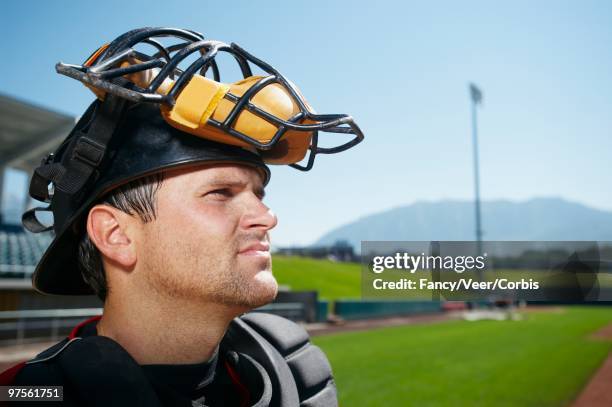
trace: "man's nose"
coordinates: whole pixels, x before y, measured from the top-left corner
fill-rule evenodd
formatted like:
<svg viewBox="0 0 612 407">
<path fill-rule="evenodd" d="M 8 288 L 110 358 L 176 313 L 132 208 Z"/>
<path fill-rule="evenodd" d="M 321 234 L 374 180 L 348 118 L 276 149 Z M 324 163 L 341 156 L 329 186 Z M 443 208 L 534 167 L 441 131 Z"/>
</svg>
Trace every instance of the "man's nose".
<svg viewBox="0 0 612 407">
<path fill-rule="evenodd" d="M 277 216 L 258 198 L 253 203 L 249 205 L 249 210 L 243 217 L 243 227 L 250 229 L 257 228 L 267 231 L 275 227 L 278 222 Z"/>
</svg>

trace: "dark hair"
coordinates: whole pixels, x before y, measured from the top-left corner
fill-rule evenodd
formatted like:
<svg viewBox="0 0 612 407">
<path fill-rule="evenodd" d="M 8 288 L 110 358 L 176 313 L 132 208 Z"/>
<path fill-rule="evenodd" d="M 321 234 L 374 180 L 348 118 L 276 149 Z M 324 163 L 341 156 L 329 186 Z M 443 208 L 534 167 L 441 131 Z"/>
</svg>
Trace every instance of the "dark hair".
<svg viewBox="0 0 612 407">
<path fill-rule="evenodd" d="M 130 215 L 137 215 L 145 224 L 156 218 L 156 194 L 164 179 L 163 173 L 157 173 L 124 184 L 112 190 L 99 199 L 95 204 L 106 204 L 116 208 Z M 86 220 L 84 218 L 78 250 L 78 263 L 83 278 L 101 300 L 105 301 L 108 291 L 107 281 L 100 253 L 89 237 L 85 225 Z"/>
</svg>

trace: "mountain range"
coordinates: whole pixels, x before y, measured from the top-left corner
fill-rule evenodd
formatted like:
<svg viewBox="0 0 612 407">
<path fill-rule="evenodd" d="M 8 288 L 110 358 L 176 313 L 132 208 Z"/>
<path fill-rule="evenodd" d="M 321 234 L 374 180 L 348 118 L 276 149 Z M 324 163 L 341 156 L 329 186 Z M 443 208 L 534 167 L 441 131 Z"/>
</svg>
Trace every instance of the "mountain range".
<svg viewBox="0 0 612 407">
<path fill-rule="evenodd" d="M 519 240 L 523 241 L 540 240 L 575 240 L 612 241 L 612 212 L 595 209 L 578 203 L 558 198 L 536 198 L 527 201 L 515 202 L 504 200 L 485 201 L 481 203 L 481 212 L 483 235 L 483 240 Z M 446 200 L 435 202 L 419 202 L 366 216 L 331 230 L 314 243 L 314 246 L 329 245 L 339 241 L 346 241 L 358 250 L 362 240 L 426 241 L 435 240 L 475 240 L 475 211 L 473 201 Z"/>
</svg>

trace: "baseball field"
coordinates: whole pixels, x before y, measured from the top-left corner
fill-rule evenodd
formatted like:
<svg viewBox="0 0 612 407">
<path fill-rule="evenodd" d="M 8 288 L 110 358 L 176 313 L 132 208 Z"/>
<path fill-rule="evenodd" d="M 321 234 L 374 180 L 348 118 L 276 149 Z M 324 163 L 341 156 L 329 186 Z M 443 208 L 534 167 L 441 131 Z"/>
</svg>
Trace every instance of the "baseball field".
<svg viewBox="0 0 612 407">
<path fill-rule="evenodd" d="M 332 334 L 314 338 L 314 342 L 326 352 L 331 362 L 338 387 L 341 406 L 566 406 L 573 401 L 612 348 L 612 341 L 591 338 L 593 333 L 612 322 L 612 312 L 605 308 L 567 307 L 547 311 L 526 313 L 522 321 L 451 321 L 433 324 L 383 328 L 362 332 Z"/>
<path fill-rule="evenodd" d="M 323 349 L 330 359 L 338 387 L 341 406 L 569 406 L 612 350 L 612 340 L 592 337 L 594 333 L 612 323 L 612 310 L 607 307 L 587 307 L 569 306 L 543 308 L 539 311 L 525 312 L 519 321 L 483 321 L 471 322 L 454 320 L 429 324 L 379 328 L 360 332 L 338 333 L 315 337 L 313 341 Z M 339 298 L 359 298 L 359 265 L 283 257 L 274 259 L 274 272 L 280 283 L 288 285 L 295 289 L 319 289 L 320 297 L 332 300 Z"/>
</svg>

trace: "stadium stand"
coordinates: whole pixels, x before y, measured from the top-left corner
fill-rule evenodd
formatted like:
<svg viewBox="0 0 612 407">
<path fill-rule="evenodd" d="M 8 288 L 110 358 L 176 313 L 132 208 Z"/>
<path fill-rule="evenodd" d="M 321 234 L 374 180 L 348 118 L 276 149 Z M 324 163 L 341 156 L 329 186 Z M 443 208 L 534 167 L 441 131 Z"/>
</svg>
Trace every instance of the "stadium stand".
<svg viewBox="0 0 612 407">
<path fill-rule="evenodd" d="M 0 224 L 0 278 L 29 278 L 33 272 L 35 266 L 52 239 L 51 233 L 34 234 L 26 232 L 21 226 L 13 225 Z"/>
</svg>

